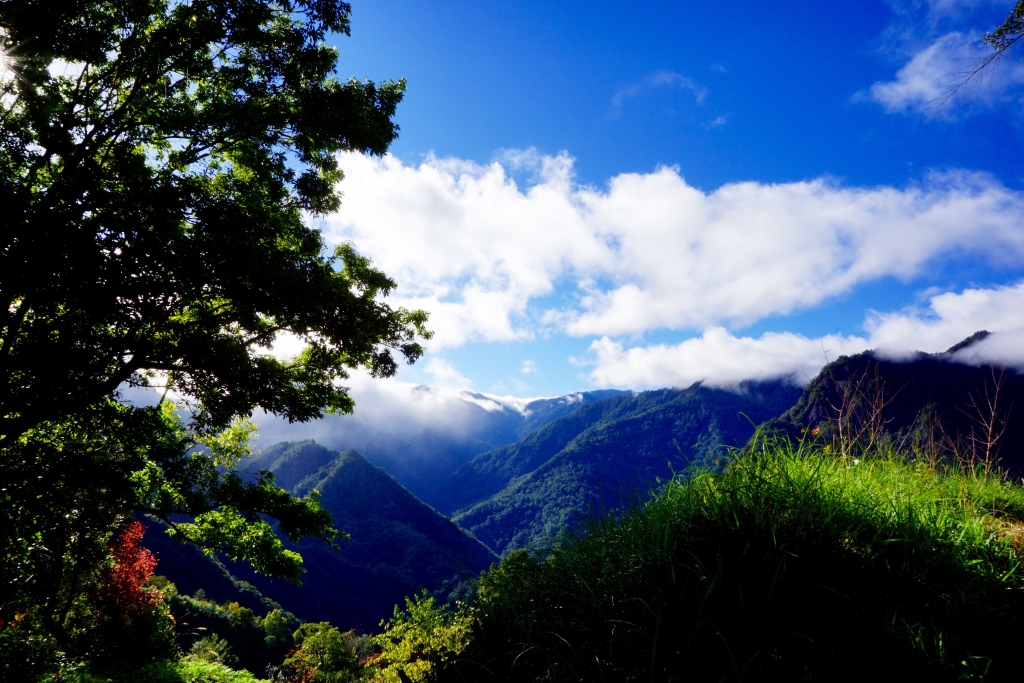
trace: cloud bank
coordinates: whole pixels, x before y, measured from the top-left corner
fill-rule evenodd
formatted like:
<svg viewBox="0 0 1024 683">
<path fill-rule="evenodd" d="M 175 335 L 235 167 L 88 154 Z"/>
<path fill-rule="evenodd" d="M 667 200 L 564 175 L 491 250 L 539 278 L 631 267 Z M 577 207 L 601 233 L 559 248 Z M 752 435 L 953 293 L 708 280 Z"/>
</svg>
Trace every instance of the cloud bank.
<svg viewBox="0 0 1024 683">
<path fill-rule="evenodd" d="M 883 355 L 899 357 L 915 351 L 940 352 L 952 346 L 973 332 L 984 329 L 993 333 L 990 337 L 955 354 L 958 361 L 975 364 L 992 363 L 1024 369 L 1024 282 L 1015 286 L 986 289 L 969 289 L 959 294 L 949 293 L 933 296 L 925 309 L 872 315 L 865 326 L 870 334 L 863 336 L 828 336 L 813 338 L 791 333 L 766 333 L 759 337 L 738 337 L 719 327 L 707 329 L 702 335 L 675 345 L 658 345 L 628 349 L 607 337 L 593 342 L 590 348 L 594 368 L 590 373 L 591 382 L 599 386 L 629 386 L 633 387 L 688 386 L 694 382 L 703 381 L 712 386 L 730 386 L 747 379 L 789 378 L 802 385 L 814 377 L 825 363 L 839 357 L 877 348 Z"/>
<path fill-rule="evenodd" d="M 328 447 L 341 449 L 356 448 L 369 455 L 381 448 L 398 444 L 410 453 L 430 447 L 417 441 L 442 435 L 453 443 L 471 443 L 496 430 L 495 425 L 507 421 L 514 426 L 517 417 L 526 413 L 526 404 L 533 400 L 476 393 L 449 386 L 443 386 L 443 377 L 434 376 L 435 386 L 419 385 L 391 378 L 383 379 L 373 378 L 363 372 L 355 372 L 344 382 L 356 402 L 356 411 L 350 415 L 338 416 L 326 415 L 322 419 L 304 423 L 294 423 L 263 413 L 253 416 L 259 427 L 259 445 L 265 447 L 281 441 L 299 441 L 311 438 Z"/>
<path fill-rule="evenodd" d="M 704 330 L 741 327 L 769 315 L 803 311 L 866 282 L 889 276 L 909 280 L 941 260 L 972 254 L 995 264 L 1020 264 L 1024 252 L 1024 197 L 984 174 L 961 171 L 934 173 L 907 187 L 847 187 L 827 178 L 785 184 L 733 183 L 707 193 L 689 185 L 675 168 L 615 176 L 603 189 L 576 184 L 571 157 L 523 153 L 516 163 L 532 163 L 536 182 L 521 188 L 501 163 L 480 165 L 456 159 L 429 158 L 416 167 L 389 156 L 378 160 L 350 154 L 341 160 L 346 173 L 343 209 L 322 224 L 329 242 L 351 241 L 401 284 L 393 299 L 400 304 L 428 309 L 436 335 L 432 350 L 456 347 L 471 341 L 514 341 L 552 334 L 607 337 L 641 334 L 654 329 Z"/>
</svg>

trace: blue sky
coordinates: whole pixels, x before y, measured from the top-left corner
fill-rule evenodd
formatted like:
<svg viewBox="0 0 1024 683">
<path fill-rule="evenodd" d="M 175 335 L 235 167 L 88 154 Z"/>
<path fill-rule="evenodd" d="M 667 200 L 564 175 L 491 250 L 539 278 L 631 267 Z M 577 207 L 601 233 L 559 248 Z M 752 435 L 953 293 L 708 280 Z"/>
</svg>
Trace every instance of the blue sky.
<svg viewBox="0 0 1024 683">
<path fill-rule="evenodd" d="M 437 334 L 426 359 L 399 378 L 521 396 L 552 395 L 603 386 L 639 388 L 814 372 L 825 356 L 871 348 L 939 350 L 983 325 L 1003 335 L 989 351 L 1013 361 L 1024 322 L 1015 311 L 1024 309 L 1024 172 L 1021 167 L 1024 73 L 1012 58 L 942 100 L 983 51 L 977 38 L 1004 19 L 1011 2 L 705 3 L 552 3 L 402 2 L 353 3 L 352 38 L 338 38 L 340 75 L 378 80 L 405 77 L 409 91 L 397 114 L 402 134 L 384 163 L 348 158 L 342 210 L 322 223 L 329 240 L 350 239 L 400 282 L 395 302 L 430 309 Z"/>
</svg>

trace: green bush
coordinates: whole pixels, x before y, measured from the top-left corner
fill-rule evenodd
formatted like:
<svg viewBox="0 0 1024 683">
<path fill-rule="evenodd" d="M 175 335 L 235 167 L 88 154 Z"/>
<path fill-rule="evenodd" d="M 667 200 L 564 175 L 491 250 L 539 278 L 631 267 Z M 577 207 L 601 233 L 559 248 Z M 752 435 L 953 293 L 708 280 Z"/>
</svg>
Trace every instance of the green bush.
<svg viewBox="0 0 1024 683">
<path fill-rule="evenodd" d="M 1017 571 L 1024 534 L 1024 490 L 991 473 L 929 466 L 890 452 L 859 460 L 788 447 L 771 447 L 735 460 L 720 473 L 703 473 L 671 482 L 645 503 L 619 516 L 592 523 L 585 534 L 564 537 L 544 558 L 517 551 L 481 579 L 473 610 L 476 619 L 469 648 L 440 672 L 439 680 L 552 681 L 964 680 L 1017 680 L 1016 661 L 1024 625 L 1024 583 Z"/>
<path fill-rule="evenodd" d="M 275 675 L 274 680 L 301 683 L 346 683 L 360 680 L 360 655 L 367 645 L 365 636 L 360 636 L 351 631 L 343 633 L 327 622 L 304 623 L 293 633 L 293 639 L 297 646 Z"/>
<path fill-rule="evenodd" d="M 260 683 L 262 682 L 246 670 L 237 671 L 217 662 L 212 662 L 186 657 L 177 666 L 177 672 L 182 683 Z"/>
<path fill-rule="evenodd" d="M 473 621 L 472 615 L 459 604 L 452 610 L 446 605 L 435 605 L 435 600 L 424 590 L 420 596 L 406 599 L 406 610 L 395 607 L 393 617 L 382 625 L 385 631 L 369 638 L 375 652 L 366 665 L 363 676 L 371 683 L 416 683 L 431 679 L 435 667 L 444 666 L 466 648 Z"/>
</svg>

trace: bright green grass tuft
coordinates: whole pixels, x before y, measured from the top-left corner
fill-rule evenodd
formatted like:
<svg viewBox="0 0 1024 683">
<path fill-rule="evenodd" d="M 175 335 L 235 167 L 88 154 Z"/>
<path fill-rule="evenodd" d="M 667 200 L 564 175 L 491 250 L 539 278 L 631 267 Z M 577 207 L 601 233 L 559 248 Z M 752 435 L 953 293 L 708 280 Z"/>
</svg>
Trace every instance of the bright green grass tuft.
<svg viewBox="0 0 1024 683">
<path fill-rule="evenodd" d="M 961 680 L 1018 680 L 1017 655 L 1024 638 L 1024 594 L 1019 550 L 1024 539 L 1024 489 L 989 472 L 929 466 L 890 452 L 857 461 L 781 445 L 738 458 L 721 473 L 701 473 L 671 482 L 647 502 L 619 516 L 594 522 L 583 535 L 562 538 L 543 559 L 519 551 L 481 579 L 473 642 L 442 680 L 590 681 Z"/>
</svg>

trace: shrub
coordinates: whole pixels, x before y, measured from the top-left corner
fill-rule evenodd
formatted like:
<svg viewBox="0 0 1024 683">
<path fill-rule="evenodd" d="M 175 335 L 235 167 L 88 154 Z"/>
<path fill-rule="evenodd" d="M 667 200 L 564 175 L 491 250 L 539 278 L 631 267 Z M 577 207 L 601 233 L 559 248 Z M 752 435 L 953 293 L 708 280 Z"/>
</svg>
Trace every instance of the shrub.
<svg viewBox="0 0 1024 683">
<path fill-rule="evenodd" d="M 248 671 L 244 670 L 239 671 L 231 669 L 221 663 L 204 661 L 200 659 L 186 658 L 176 666 L 176 670 L 180 680 L 184 683 L 262 683 Z"/>
<path fill-rule="evenodd" d="M 385 632 L 371 637 L 371 642 L 377 651 L 366 666 L 367 679 L 375 683 L 408 683 L 428 680 L 435 667 L 443 666 L 459 654 L 467 645 L 473 621 L 472 613 L 458 605 L 454 611 L 443 605 L 437 606 L 434 599 L 425 592 L 413 599 L 407 598 L 404 612 L 396 605 L 393 617 L 387 622 L 381 622 Z"/>
</svg>

